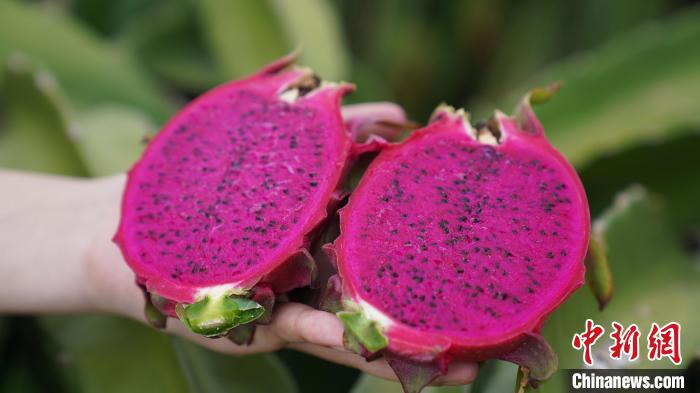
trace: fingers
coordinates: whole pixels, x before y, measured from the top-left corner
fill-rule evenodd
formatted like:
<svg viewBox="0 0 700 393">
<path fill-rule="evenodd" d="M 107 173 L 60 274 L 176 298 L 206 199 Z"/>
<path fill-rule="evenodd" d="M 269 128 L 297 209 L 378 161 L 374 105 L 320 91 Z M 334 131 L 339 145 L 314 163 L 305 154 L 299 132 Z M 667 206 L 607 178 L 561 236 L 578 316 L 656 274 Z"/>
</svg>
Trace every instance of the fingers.
<svg viewBox="0 0 700 393">
<path fill-rule="evenodd" d="M 359 355 L 350 352 L 340 351 L 336 349 L 323 347 L 307 343 L 292 343 L 287 347 L 307 353 L 326 360 L 346 366 L 355 368 L 378 377 L 390 380 L 397 380 L 396 376 L 385 360 L 382 358 L 369 362 Z"/>
<path fill-rule="evenodd" d="M 257 326 L 254 339 L 251 345 L 239 345 L 232 342 L 228 339 L 224 337 L 220 338 L 209 338 L 201 336 L 191 332 L 178 320 L 169 319 L 167 328 L 167 332 L 187 339 L 212 350 L 223 353 L 237 356 L 276 351 L 284 346 L 286 342 L 281 339 L 267 326 Z"/>
<path fill-rule="evenodd" d="M 382 358 L 369 362 L 359 355 L 352 353 L 305 343 L 292 343 L 287 347 L 307 353 L 326 360 L 346 366 L 355 368 L 366 373 L 388 380 L 397 381 L 396 375 L 384 358 Z M 448 372 L 446 375 L 438 377 L 431 385 L 463 385 L 471 383 L 474 381 L 478 372 L 478 364 L 471 362 L 455 362 L 450 364 Z"/>
<path fill-rule="evenodd" d="M 380 136 L 388 140 L 393 140 L 403 131 L 399 125 L 407 123 L 405 112 L 399 105 L 389 102 L 378 102 L 373 103 L 348 105 L 342 108 L 343 118 L 351 131 L 356 141 L 364 141 L 372 134 Z"/>
<path fill-rule="evenodd" d="M 347 121 L 351 121 L 358 118 L 368 118 L 379 119 L 398 123 L 406 121 L 406 116 L 402 107 L 392 102 L 373 102 L 375 103 L 370 103 L 346 105 L 342 109 L 343 118 Z"/>
<path fill-rule="evenodd" d="M 243 355 L 274 351 L 286 346 L 302 351 L 336 363 L 355 368 L 385 379 L 396 380 L 396 376 L 383 358 L 369 363 L 359 355 L 346 351 L 342 346 L 343 324 L 335 315 L 296 303 L 281 303 L 275 309 L 272 324 L 257 327 L 252 345 L 237 345 L 224 338 L 214 339 L 202 337 L 191 332 L 177 319 L 169 319 L 167 331 L 197 343 L 213 350 L 233 355 Z M 143 312 L 143 295 L 134 283 L 133 274 L 123 261 L 118 249 L 109 239 L 118 218 L 118 204 L 107 201 L 104 228 L 99 231 L 105 235 L 99 237 L 86 257 L 83 266 L 88 288 L 86 297 L 91 300 L 93 309 L 121 314 L 145 323 Z M 453 363 L 450 367 L 449 373 L 435 381 L 439 384 L 464 384 L 473 381 L 478 369 L 474 363 Z M 123 176 L 109 179 L 104 185 L 105 193 L 121 187 L 123 182 Z M 369 110 L 379 110 L 377 106 L 361 105 L 366 108 L 352 109 L 360 113 Z M 403 111 L 399 110 L 394 116 L 403 116 Z M 384 107 L 389 114 L 392 104 Z"/>
<path fill-rule="evenodd" d="M 314 309 L 308 306 L 296 303 L 283 303 L 277 308 L 271 325 L 257 327 L 253 343 L 249 346 L 237 345 L 225 339 L 210 339 L 193 334 L 180 323 L 170 323 L 168 331 L 194 341 L 213 350 L 234 355 L 241 355 L 278 350 L 284 346 L 305 352 L 335 363 L 355 368 L 384 379 L 396 380 L 396 376 L 383 358 L 368 362 L 361 356 L 344 349 L 342 342 L 343 326 L 341 321 L 332 314 Z M 438 378 L 434 384 L 439 385 L 460 385 L 471 383 L 477 375 L 478 367 L 476 363 L 454 362 L 449 367 L 448 374 Z"/>
<path fill-rule="evenodd" d="M 311 307 L 296 303 L 284 303 L 276 307 L 272 324 L 257 326 L 254 339 L 251 345 L 237 345 L 224 338 L 216 339 L 206 338 L 190 332 L 184 325 L 173 319 L 169 320 L 167 331 L 200 344 L 217 351 L 235 355 L 240 355 L 273 351 L 281 348 L 288 343 L 308 343 L 316 346 L 331 347 L 337 352 L 345 352 L 342 342 L 343 325 L 333 314 L 313 309 Z"/>
<path fill-rule="evenodd" d="M 291 343 L 306 342 L 317 345 L 328 347 L 343 348 L 342 338 L 343 332 L 343 323 L 334 315 L 327 312 L 316 310 L 308 306 L 297 303 L 285 303 L 279 305 L 275 310 L 273 317 L 273 321 L 270 327 L 279 337 Z"/>
<path fill-rule="evenodd" d="M 342 343 L 343 323 L 333 314 L 313 309 L 305 305 L 294 303 L 287 303 L 281 305 L 276 311 L 273 324 L 269 327 L 281 338 L 289 342 L 288 347 L 303 351 L 330 361 L 358 369 L 371 374 L 385 379 L 396 380 L 396 376 L 384 359 L 378 359 L 369 363 L 359 355 L 345 350 Z M 440 385 L 460 385 L 471 383 L 475 378 L 478 372 L 478 367 L 476 363 L 468 362 L 454 362 L 450 366 L 447 374 L 438 378 L 434 383 Z"/>
</svg>

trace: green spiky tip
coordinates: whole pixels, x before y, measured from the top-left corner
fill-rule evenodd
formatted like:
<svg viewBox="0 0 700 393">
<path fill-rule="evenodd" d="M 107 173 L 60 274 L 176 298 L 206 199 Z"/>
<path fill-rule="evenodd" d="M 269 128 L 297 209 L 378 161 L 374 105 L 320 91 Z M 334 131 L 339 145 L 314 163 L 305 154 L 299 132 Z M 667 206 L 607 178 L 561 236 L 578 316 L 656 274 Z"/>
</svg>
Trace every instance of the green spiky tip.
<svg viewBox="0 0 700 393">
<path fill-rule="evenodd" d="M 531 90 L 528 95 L 529 100 L 532 105 L 539 105 L 545 103 L 551 99 L 555 94 L 562 86 L 564 82 L 558 81 L 543 87 L 538 87 Z"/>
<path fill-rule="evenodd" d="M 384 348 L 388 345 L 388 341 L 386 337 L 381 331 L 377 323 L 365 317 L 361 312 L 349 311 L 341 311 L 336 314 L 344 324 L 346 333 L 350 342 L 359 342 L 364 348 L 370 352 L 376 352 Z"/>
<path fill-rule="evenodd" d="M 252 322 L 261 317 L 265 311 L 264 307 L 246 297 L 235 295 L 228 295 L 224 294 L 219 296 L 208 296 L 201 300 L 192 304 L 178 304 L 176 307 L 176 312 L 179 318 L 192 332 L 208 337 L 216 337 L 224 335 L 233 328 L 242 325 Z"/>
<path fill-rule="evenodd" d="M 598 233 L 594 233 L 590 239 L 588 252 L 585 260 L 586 268 L 586 281 L 597 301 L 601 312 L 612 298 L 614 290 L 614 283 L 611 268 L 607 256 L 605 243 L 602 234 Z"/>
<path fill-rule="evenodd" d="M 144 314 L 148 323 L 152 326 L 157 329 L 165 329 L 167 321 L 167 316 L 160 312 L 150 300 L 145 303 L 144 310 Z"/>
</svg>

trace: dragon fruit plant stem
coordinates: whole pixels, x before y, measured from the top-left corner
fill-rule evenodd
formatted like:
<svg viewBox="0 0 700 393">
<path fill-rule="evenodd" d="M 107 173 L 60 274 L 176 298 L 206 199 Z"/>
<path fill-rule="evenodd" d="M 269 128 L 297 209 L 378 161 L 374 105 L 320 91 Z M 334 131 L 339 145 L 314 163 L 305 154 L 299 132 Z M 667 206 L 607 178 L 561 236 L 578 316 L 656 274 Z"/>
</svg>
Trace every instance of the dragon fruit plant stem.
<svg viewBox="0 0 700 393">
<path fill-rule="evenodd" d="M 340 210 L 340 235 L 333 245 L 325 247 L 337 266 L 339 274 L 330 279 L 322 307 L 335 312 L 345 324 L 345 345 L 369 359 L 384 355 L 407 392 L 417 392 L 447 370 L 453 360 L 479 361 L 497 358 L 517 363 L 527 370 L 531 384 L 549 377 L 558 365 L 555 353 L 539 334 L 546 317 L 584 282 L 584 260 L 589 239 L 590 223 L 586 194 L 573 168 L 545 139 L 542 126 L 531 109 L 531 101 L 547 100 L 555 88 L 536 90 L 524 98 L 512 118 L 498 111 L 486 124 L 471 127 L 463 111 L 444 106 L 438 107 L 429 126 L 413 132 L 404 142 L 383 149 L 370 166 L 344 208 Z"/>
<path fill-rule="evenodd" d="M 314 282 L 316 266 L 308 251 L 310 240 L 339 199 L 339 188 L 351 161 L 359 154 L 383 145 L 382 139 L 370 137 L 366 144 L 354 143 L 352 135 L 368 122 L 356 118 L 348 122 L 359 126 L 347 128 L 341 113 L 341 97 L 353 90 L 351 85 L 322 82 L 311 70 L 293 66 L 294 55 L 276 61 L 251 77 L 216 87 L 195 100 L 175 115 L 149 144 L 141 158 L 130 171 L 122 203 L 121 219 L 115 240 L 145 293 L 148 319 L 163 327 L 165 316 L 177 317 L 195 333 L 211 337 L 227 335 L 237 343 L 251 343 L 255 323 L 268 323 L 276 297 Z M 371 121 L 381 115 L 373 112 Z"/>
</svg>

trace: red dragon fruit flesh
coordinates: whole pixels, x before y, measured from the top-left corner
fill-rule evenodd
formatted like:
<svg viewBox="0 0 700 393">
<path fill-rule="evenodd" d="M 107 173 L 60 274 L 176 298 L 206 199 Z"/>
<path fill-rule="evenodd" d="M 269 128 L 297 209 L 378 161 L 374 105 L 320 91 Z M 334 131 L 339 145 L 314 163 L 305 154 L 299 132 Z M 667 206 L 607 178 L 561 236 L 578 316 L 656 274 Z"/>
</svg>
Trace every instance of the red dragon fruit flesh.
<svg viewBox="0 0 700 393">
<path fill-rule="evenodd" d="M 235 342 L 246 343 L 252 339 L 251 323 L 268 323 L 275 297 L 296 288 L 311 285 L 316 267 L 308 251 L 310 239 L 338 198 L 339 186 L 352 158 L 369 147 L 354 142 L 341 114 L 341 97 L 353 90 L 352 85 L 321 82 L 310 70 L 292 66 L 294 56 L 288 56 L 268 66 L 253 76 L 216 87 L 195 100 L 175 115 L 149 144 L 141 158 L 131 170 L 123 197 L 121 219 L 115 240 L 146 294 L 147 308 L 151 313 L 178 316 L 193 332 L 212 337 L 228 334 Z M 354 119 L 349 123 L 362 125 L 366 122 Z"/>
<path fill-rule="evenodd" d="M 445 371 L 452 360 L 478 361 L 495 358 L 516 362 L 528 370 L 531 383 L 548 378 L 557 366 L 556 356 L 539 334 L 545 318 L 584 282 L 584 260 L 589 240 L 590 219 L 586 196 L 575 170 L 548 142 L 530 104 L 530 100 L 547 100 L 554 88 L 537 90 L 524 98 L 512 118 L 497 111 L 487 124 L 471 127 L 463 111 L 444 106 L 437 109 L 429 126 L 413 132 L 404 142 L 385 148 L 372 163 L 346 205 L 340 211 L 340 237 L 326 250 L 336 262 L 339 275 L 331 278 L 322 307 L 336 312 L 345 324 L 345 345 L 369 358 L 383 354 L 408 392 L 417 392 Z"/>
</svg>

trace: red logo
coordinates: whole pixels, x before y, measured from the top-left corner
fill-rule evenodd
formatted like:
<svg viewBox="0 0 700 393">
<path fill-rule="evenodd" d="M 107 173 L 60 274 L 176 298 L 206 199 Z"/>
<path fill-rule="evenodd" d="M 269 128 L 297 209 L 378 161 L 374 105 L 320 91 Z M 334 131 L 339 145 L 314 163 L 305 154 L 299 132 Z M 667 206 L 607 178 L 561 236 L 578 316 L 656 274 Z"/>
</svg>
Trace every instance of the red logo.
<svg viewBox="0 0 700 393">
<path fill-rule="evenodd" d="M 583 349 L 584 353 L 583 358 L 585 363 L 590 366 L 594 364 L 591 355 L 591 348 L 604 332 L 604 327 L 597 325 L 590 319 L 586 319 L 586 328 L 585 332 L 577 334 L 573 336 L 572 344 L 573 348 L 579 350 Z"/>
<path fill-rule="evenodd" d="M 661 327 L 654 321 L 647 337 L 648 347 L 647 357 L 651 361 L 667 358 L 678 366 L 681 362 L 680 344 L 681 326 L 676 322 L 671 322 Z M 613 341 L 613 345 L 609 347 L 610 358 L 618 360 L 626 356 L 629 361 L 637 360 L 640 355 L 639 339 L 641 334 L 639 328 L 636 324 L 631 324 L 626 328 L 618 322 L 611 322 L 613 330 L 609 336 Z M 586 365 L 593 366 L 593 359 L 591 349 L 604 333 L 605 329 L 601 326 L 594 323 L 591 319 L 587 319 L 585 331 L 574 335 L 572 341 L 573 348 L 577 350 L 583 350 L 583 360 Z"/>
<path fill-rule="evenodd" d="M 681 363 L 680 344 L 680 334 L 681 328 L 679 324 L 675 322 L 671 322 L 660 328 L 657 323 L 652 323 L 652 328 L 647 338 L 648 342 L 648 358 L 651 360 L 659 360 L 667 356 L 673 363 L 677 365 Z"/>
<path fill-rule="evenodd" d="M 622 355 L 624 354 L 628 356 L 629 361 L 635 361 L 639 356 L 639 339 L 640 333 L 637 325 L 635 324 L 630 325 L 627 329 L 623 329 L 622 325 L 616 322 L 612 322 L 614 332 L 609 335 L 614 340 L 614 344 L 609 348 L 610 352 L 610 357 L 613 359 L 621 359 Z"/>
</svg>

